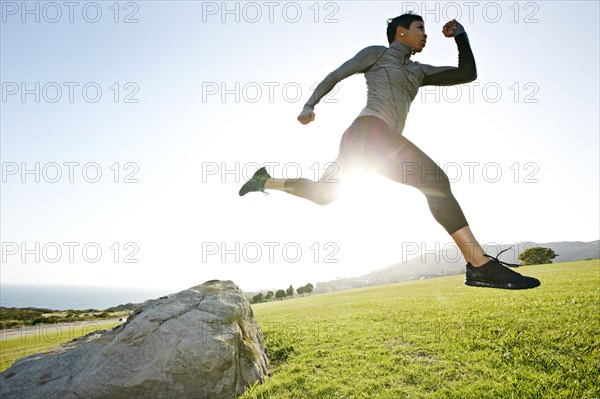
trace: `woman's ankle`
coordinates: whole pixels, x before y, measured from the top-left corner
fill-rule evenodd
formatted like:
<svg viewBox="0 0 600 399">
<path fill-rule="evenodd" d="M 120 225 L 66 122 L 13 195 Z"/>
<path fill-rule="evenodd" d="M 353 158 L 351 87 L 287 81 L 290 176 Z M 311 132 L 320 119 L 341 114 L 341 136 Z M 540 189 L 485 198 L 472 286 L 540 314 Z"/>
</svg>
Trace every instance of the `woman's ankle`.
<svg viewBox="0 0 600 399">
<path fill-rule="evenodd" d="M 469 262 L 473 267 L 480 267 L 486 264 L 490 259 L 484 256 L 477 256 Z"/>
</svg>

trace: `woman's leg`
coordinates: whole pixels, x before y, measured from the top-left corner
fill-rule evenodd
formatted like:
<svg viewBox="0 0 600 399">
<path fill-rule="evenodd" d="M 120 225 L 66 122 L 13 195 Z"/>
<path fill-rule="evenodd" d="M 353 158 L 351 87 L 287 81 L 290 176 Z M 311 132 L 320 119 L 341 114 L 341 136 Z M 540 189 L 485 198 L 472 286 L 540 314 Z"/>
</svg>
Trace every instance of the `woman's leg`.
<svg viewBox="0 0 600 399">
<path fill-rule="evenodd" d="M 270 178 L 265 182 L 264 189 L 283 191 L 298 197 L 307 199 L 319 205 L 327 205 L 333 202 L 339 197 L 344 173 L 351 169 L 352 159 L 344 153 L 343 146 L 343 137 L 340 146 L 340 151 L 338 157 L 335 161 L 328 164 L 326 170 L 317 182 L 306 178 L 292 179 Z M 343 136 L 344 138 L 351 131 L 357 127 L 356 119 L 351 126 L 346 131 Z"/>
<path fill-rule="evenodd" d="M 328 205 L 337 199 L 339 195 L 342 173 L 341 161 L 339 158 L 335 161 L 330 163 L 323 174 L 318 181 L 303 178 L 295 179 L 282 179 L 270 178 L 265 184 L 265 189 L 282 191 L 313 202 L 320 205 Z"/>
<path fill-rule="evenodd" d="M 370 140 L 366 141 L 369 145 L 369 153 L 372 157 L 378 172 L 392 180 L 418 188 L 426 197 L 431 211 L 435 219 L 444 227 L 454 240 L 467 262 L 465 277 L 465 284 L 472 286 L 511 289 L 525 289 L 540 286 L 540 281 L 534 278 L 521 275 L 504 266 L 502 262 L 497 259 L 486 256 L 482 248 L 475 238 L 458 203 L 452 194 L 448 178 L 438 165 L 415 145 L 403 136 L 397 134 L 385 125 L 380 129 L 376 129 Z"/>
<path fill-rule="evenodd" d="M 367 134 L 353 139 L 350 143 L 351 147 L 361 148 L 367 154 L 365 160 L 371 168 L 380 174 L 396 182 L 417 188 L 425 195 L 432 215 L 447 231 L 450 236 L 469 225 L 460 206 L 451 191 L 449 179 L 440 167 L 428 156 L 414 144 L 405 137 L 391 129 L 382 121 L 373 117 Z M 473 238 L 465 236 L 465 239 Z"/>
<path fill-rule="evenodd" d="M 446 230 L 453 239 L 467 262 L 476 267 L 481 266 L 489 261 L 480 245 L 475 238 L 459 205 L 452 193 L 449 180 L 446 175 L 434 161 L 408 139 L 389 128 L 384 122 L 376 118 L 365 119 L 360 135 L 356 134 L 346 139 L 345 147 L 351 153 L 359 152 L 365 154 L 363 158 L 369 167 L 391 180 L 417 188 L 425 195 L 432 215 Z"/>
</svg>

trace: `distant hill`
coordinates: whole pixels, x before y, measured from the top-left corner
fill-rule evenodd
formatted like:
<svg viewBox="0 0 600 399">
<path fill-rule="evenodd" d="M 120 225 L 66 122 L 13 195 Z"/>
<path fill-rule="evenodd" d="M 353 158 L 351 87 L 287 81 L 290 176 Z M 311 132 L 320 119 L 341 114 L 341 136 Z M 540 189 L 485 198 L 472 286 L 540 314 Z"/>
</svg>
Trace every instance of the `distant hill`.
<svg viewBox="0 0 600 399">
<path fill-rule="evenodd" d="M 406 262 L 394 264 L 359 277 L 343 278 L 317 283 L 314 292 L 316 294 L 362 287 L 386 284 L 402 281 L 429 278 L 464 273 L 466 263 L 455 247 L 450 247 L 443 251 L 433 252 L 410 259 Z M 521 252 L 530 247 L 538 246 L 550 248 L 559 255 L 553 262 L 557 263 L 600 258 L 600 240 L 590 242 L 557 242 L 545 243 L 523 242 L 511 245 L 490 245 L 483 248 L 490 256 L 495 256 L 501 251 L 507 249 L 500 257 L 504 262 L 519 264 L 518 257 Z"/>
</svg>

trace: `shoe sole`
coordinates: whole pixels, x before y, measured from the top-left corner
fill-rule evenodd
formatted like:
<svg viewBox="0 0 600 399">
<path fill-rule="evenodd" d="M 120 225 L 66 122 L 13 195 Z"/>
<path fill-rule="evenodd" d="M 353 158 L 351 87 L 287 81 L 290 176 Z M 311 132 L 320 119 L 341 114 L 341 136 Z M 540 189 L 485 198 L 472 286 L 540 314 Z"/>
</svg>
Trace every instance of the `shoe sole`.
<svg viewBox="0 0 600 399">
<path fill-rule="evenodd" d="M 540 285 L 539 281 L 537 285 L 525 286 L 520 286 L 509 283 L 502 284 L 490 282 L 475 280 L 470 280 L 466 279 L 464 283 L 465 285 L 477 287 L 495 288 L 504 289 L 518 290 L 527 289 L 531 289 L 539 286 Z"/>
</svg>

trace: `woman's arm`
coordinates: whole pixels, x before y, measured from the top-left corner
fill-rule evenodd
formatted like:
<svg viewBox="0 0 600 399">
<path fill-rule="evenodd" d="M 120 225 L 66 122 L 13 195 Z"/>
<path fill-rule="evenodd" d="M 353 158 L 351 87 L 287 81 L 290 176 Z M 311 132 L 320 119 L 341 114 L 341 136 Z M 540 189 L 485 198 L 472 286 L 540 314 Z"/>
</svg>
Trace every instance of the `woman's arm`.
<svg viewBox="0 0 600 399">
<path fill-rule="evenodd" d="M 425 70 L 426 75 L 421 86 L 430 85 L 436 85 L 440 86 L 467 83 L 476 79 L 477 75 L 475 60 L 469 42 L 468 37 L 462 25 L 458 24 L 454 29 L 455 41 L 457 45 L 459 58 L 458 67 L 443 67 L 438 70 L 435 66 Z"/>
<path fill-rule="evenodd" d="M 334 71 L 328 74 L 322 82 L 317 86 L 298 117 L 299 121 L 304 124 L 308 123 L 314 119 L 313 109 L 319 101 L 334 88 L 337 83 L 346 78 L 357 73 L 368 70 L 382 55 L 386 48 L 383 46 L 371 46 L 362 50 L 351 59 L 347 61 Z"/>
</svg>

